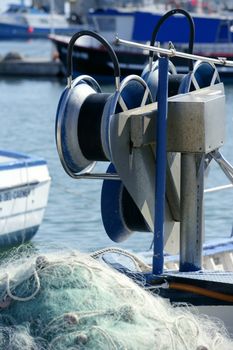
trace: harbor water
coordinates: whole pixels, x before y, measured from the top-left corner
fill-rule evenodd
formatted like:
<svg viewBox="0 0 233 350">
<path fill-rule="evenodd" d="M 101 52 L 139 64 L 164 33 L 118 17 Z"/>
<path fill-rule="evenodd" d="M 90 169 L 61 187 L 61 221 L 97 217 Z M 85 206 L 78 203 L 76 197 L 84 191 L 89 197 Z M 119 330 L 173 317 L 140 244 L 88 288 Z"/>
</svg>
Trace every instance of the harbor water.
<svg viewBox="0 0 233 350">
<path fill-rule="evenodd" d="M 43 222 L 37 234 L 33 240 L 33 245 L 39 249 L 70 248 L 86 252 L 94 251 L 101 248 L 112 246 L 117 246 L 107 236 L 101 222 L 100 204 L 101 180 L 74 180 L 68 177 L 62 167 L 57 153 L 55 141 L 55 124 L 56 110 L 59 98 L 65 86 L 65 81 L 57 79 L 17 78 L 0 77 L 0 118 L 1 122 L 0 133 L 0 148 L 8 150 L 23 152 L 44 157 L 47 161 L 52 180 L 49 200 Z M 206 231 L 205 240 L 209 242 L 230 237 L 232 232 L 233 216 L 233 188 L 221 192 L 205 194 Z M 23 54 L 41 56 L 50 55 L 52 48 L 49 42 L 42 41 L 22 43 L 1 43 L 0 56 L 10 51 L 19 51 Z M 226 85 L 226 102 L 227 114 L 226 141 L 222 151 L 223 155 L 233 164 L 233 82 Z M 135 252 L 149 251 L 153 237 L 148 233 L 134 233 L 129 240 L 121 244 L 120 247 Z M 229 183 L 216 164 L 211 164 L 210 171 L 206 180 L 206 187 L 210 187 L 222 185 Z M 113 91 L 113 85 L 102 84 L 104 91 Z M 108 164 L 100 164 L 101 171 L 106 168 Z"/>
</svg>

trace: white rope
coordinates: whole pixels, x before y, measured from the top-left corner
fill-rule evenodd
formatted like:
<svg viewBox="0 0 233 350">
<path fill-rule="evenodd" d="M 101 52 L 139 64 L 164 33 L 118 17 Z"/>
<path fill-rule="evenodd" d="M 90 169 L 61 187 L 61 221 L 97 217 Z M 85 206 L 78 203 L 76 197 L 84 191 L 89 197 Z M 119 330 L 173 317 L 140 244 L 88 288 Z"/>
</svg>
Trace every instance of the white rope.
<svg viewBox="0 0 233 350">
<path fill-rule="evenodd" d="M 134 263 L 136 268 L 140 271 L 142 271 L 142 268 L 146 270 L 151 270 L 151 267 L 145 263 L 140 259 L 136 256 L 120 248 L 110 247 L 108 248 L 104 248 L 94 252 L 90 254 L 91 257 L 95 259 L 104 254 L 105 253 L 116 253 L 121 254 L 125 256 L 130 258 L 133 262 Z"/>
<path fill-rule="evenodd" d="M 35 280 L 36 284 L 36 288 L 34 292 L 29 296 L 25 297 L 20 297 L 16 295 L 13 295 L 10 289 L 10 282 L 9 275 L 10 274 L 6 273 L 6 289 L 8 296 L 12 299 L 16 301 L 20 301 L 24 302 L 29 301 L 35 297 L 39 291 L 40 289 L 40 280 L 36 268 L 33 275 L 34 275 Z"/>
<path fill-rule="evenodd" d="M 99 326 L 93 326 L 92 329 L 99 331 L 104 337 L 111 345 L 112 346 L 108 348 L 111 350 L 118 350 L 117 346 L 116 345 L 111 337 L 104 329 Z"/>
</svg>

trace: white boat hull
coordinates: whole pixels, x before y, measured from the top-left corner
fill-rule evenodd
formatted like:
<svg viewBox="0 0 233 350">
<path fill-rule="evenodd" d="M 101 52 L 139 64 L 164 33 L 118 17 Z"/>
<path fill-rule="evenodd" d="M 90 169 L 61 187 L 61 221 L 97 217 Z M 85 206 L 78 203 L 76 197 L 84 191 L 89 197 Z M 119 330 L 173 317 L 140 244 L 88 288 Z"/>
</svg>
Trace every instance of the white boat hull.
<svg viewBox="0 0 233 350">
<path fill-rule="evenodd" d="M 42 221 L 48 198 L 50 183 L 50 178 L 46 162 L 40 159 L 33 159 L 26 156 L 17 158 L 17 154 L 11 154 L 8 152 L 0 152 L 0 248 L 3 248 L 30 240 L 34 235 L 38 229 Z"/>
</svg>

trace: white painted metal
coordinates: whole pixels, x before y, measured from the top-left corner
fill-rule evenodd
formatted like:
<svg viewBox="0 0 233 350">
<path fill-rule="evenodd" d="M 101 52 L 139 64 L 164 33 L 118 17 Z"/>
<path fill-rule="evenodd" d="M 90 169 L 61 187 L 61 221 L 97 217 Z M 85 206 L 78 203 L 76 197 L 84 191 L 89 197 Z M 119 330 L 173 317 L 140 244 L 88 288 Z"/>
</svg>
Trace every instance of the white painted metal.
<svg viewBox="0 0 233 350">
<path fill-rule="evenodd" d="M 217 58 L 218 59 L 198 55 L 181 52 L 174 49 L 165 49 L 158 46 L 152 46 L 144 44 L 136 43 L 134 42 L 121 39 L 118 37 L 116 37 L 116 44 L 120 44 L 131 47 L 137 48 L 142 50 L 146 50 L 156 52 L 157 54 L 161 54 L 165 55 L 169 57 L 173 57 L 175 56 L 184 58 L 192 60 L 200 60 L 204 62 L 207 62 L 219 65 L 221 65 L 233 67 L 233 61 L 225 60 L 227 59 L 223 57 Z"/>
<path fill-rule="evenodd" d="M 31 158 L 18 158 L 16 153 L 15 158 L 12 156 L 0 155 L 0 236 L 9 235 L 21 231 L 27 230 L 31 228 L 39 226 L 41 224 L 47 203 L 51 179 L 45 162 L 31 162 Z"/>
</svg>

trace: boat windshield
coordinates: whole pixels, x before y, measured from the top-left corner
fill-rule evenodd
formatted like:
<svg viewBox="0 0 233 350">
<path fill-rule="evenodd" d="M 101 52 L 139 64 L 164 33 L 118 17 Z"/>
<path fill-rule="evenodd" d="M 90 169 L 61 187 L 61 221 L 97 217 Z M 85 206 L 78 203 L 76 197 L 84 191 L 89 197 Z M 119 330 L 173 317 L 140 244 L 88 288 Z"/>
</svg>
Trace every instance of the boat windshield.
<svg viewBox="0 0 233 350">
<path fill-rule="evenodd" d="M 28 13 L 39 13 L 41 14 L 46 12 L 43 9 L 27 6 L 15 4 L 10 4 L 8 8 L 5 13 L 10 14 Z"/>
</svg>

